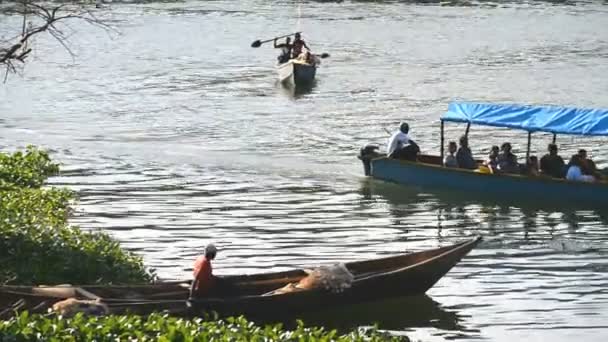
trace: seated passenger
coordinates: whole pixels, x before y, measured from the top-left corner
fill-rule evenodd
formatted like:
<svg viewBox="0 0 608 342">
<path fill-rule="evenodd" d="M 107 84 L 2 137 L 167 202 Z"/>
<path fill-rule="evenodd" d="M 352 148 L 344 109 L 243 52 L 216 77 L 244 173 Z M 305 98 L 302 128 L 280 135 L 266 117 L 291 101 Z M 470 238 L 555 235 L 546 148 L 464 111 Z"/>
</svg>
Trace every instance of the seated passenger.
<svg viewBox="0 0 608 342">
<path fill-rule="evenodd" d="M 454 168 L 458 168 L 458 163 L 455 155 L 453 154 L 457 151 L 457 147 L 456 142 L 453 141 L 449 143 L 448 152 L 450 153 L 445 157 L 444 162 L 444 166 L 447 167 Z"/>
<path fill-rule="evenodd" d="M 313 65 L 317 63 L 317 57 L 312 53 L 308 50 L 306 49 L 298 55 L 295 59 L 300 60 L 298 61 L 304 62 L 308 64 L 312 64 Z"/>
<path fill-rule="evenodd" d="M 591 182 L 595 182 L 595 177 L 590 175 L 584 175 L 582 172 L 582 161 L 581 156 L 577 154 L 573 155 L 568 165 L 568 170 L 566 175 L 566 179 L 573 181 Z"/>
<path fill-rule="evenodd" d="M 483 163 L 493 171 L 491 172 L 496 172 L 497 170 L 498 163 L 499 147 L 497 146 L 492 146 L 491 151 L 489 155 L 487 160 Z"/>
<path fill-rule="evenodd" d="M 456 154 L 457 163 L 459 168 L 468 169 L 472 170 L 477 169 L 477 163 L 473 157 L 470 149 L 468 145 L 468 138 L 465 136 L 461 136 L 460 141 L 459 139 L 460 145 Z"/>
<path fill-rule="evenodd" d="M 517 161 L 517 157 L 511 152 L 511 147 L 510 143 L 506 142 L 501 147 L 502 152 L 498 157 L 498 164 L 497 169 L 502 173 L 508 173 L 519 174 L 520 170 L 519 165 Z"/>
<path fill-rule="evenodd" d="M 595 164 L 592 160 L 587 158 L 587 154 L 586 150 L 582 149 L 578 151 L 578 155 L 580 156 L 581 166 L 581 170 L 584 175 L 590 175 L 595 177 L 598 175 L 597 168 Z"/>
<path fill-rule="evenodd" d="M 203 297 L 209 294 L 213 287 L 215 282 L 215 278 L 212 273 L 212 269 L 211 260 L 215 259 L 217 252 L 217 248 L 212 244 L 210 244 L 205 247 L 204 255 L 198 257 L 194 263 L 193 278 L 190 290 L 190 297 Z"/>
<path fill-rule="evenodd" d="M 526 165 L 526 174 L 530 176 L 537 176 L 541 173 L 539 171 L 539 167 L 538 158 L 535 156 L 530 156 Z"/>
<path fill-rule="evenodd" d="M 548 151 L 549 153 L 543 156 L 540 161 L 540 167 L 542 174 L 556 178 L 562 178 L 564 175 L 564 162 L 562 158 L 558 154 L 558 149 L 557 145 L 553 144 L 548 144 Z"/>
<path fill-rule="evenodd" d="M 418 145 L 410 138 L 408 134 L 409 130 L 409 125 L 403 121 L 400 126 L 400 130 L 394 133 L 389 139 L 387 147 L 387 156 L 390 158 L 401 159 L 405 160 L 416 161 L 417 155 L 420 151 Z"/>
</svg>

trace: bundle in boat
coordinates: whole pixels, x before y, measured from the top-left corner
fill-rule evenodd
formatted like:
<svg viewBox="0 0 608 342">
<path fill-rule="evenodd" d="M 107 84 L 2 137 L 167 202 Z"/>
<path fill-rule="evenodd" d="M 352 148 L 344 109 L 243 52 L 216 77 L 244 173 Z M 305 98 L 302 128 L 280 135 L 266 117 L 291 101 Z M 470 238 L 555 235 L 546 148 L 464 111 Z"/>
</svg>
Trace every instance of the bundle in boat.
<svg viewBox="0 0 608 342">
<path fill-rule="evenodd" d="M 69 298 L 58 302 L 53 305 L 52 308 L 54 312 L 60 314 L 65 317 L 71 317 L 80 312 L 86 315 L 106 315 L 110 313 L 110 311 L 107 305 L 101 302 L 101 299 L 89 300 L 81 300 L 73 298 Z"/>
<path fill-rule="evenodd" d="M 339 263 L 331 266 L 321 266 L 314 269 L 305 269 L 307 276 L 303 278 L 297 283 L 289 283 L 283 287 L 265 294 L 263 295 L 272 295 L 307 290 L 323 288 L 334 293 L 339 293 L 350 287 L 354 279 L 354 277 L 343 263 Z"/>
<path fill-rule="evenodd" d="M 109 307 L 103 303 L 100 297 L 79 287 L 74 287 L 67 285 L 62 286 L 48 287 L 39 287 L 32 290 L 33 294 L 44 296 L 59 298 L 66 298 L 54 303 L 52 306 L 52 311 L 65 317 L 71 317 L 80 312 L 86 315 L 106 315 L 110 313 Z"/>
</svg>

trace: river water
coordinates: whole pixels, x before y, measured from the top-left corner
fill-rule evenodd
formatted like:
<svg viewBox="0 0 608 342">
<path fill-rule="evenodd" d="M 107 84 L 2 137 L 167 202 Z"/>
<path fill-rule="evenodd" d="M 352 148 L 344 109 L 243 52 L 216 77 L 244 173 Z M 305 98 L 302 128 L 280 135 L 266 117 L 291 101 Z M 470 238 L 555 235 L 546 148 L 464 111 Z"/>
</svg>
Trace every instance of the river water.
<svg viewBox="0 0 608 342">
<path fill-rule="evenodd" d="M 473 196 L 430 192 L 365 179 L 355 153 L 367 142 L 384 142 L 400 120 L 407 120 L 424 153 L 439 151 L 438 120 L 450 100 L 459 99 L 608 107 L 608 7 L 600 2 L 458 2 L 451 3 L 234 1 L 111 4 L 97 12 L 118 30 L 113 33 L 73 22 L 67 29 L 74 58 L 48 36 L 35 40 L 35 52 L 21 76 L 11 76 L 0 88 L 0 149 L 11 150 L 31 143 L 47 147 L 63 165 L 63 174 L 50 182 L 77 190 L 81 199 L 72 222 L 87 229 L 104 229 L 141 256 L 163 278 L 188 278 L 193 260 L 207 242 L 215 242 L 221 250 L 214 269 L 220 274 L 251 273 L 382 256 L 451 244 L 479 234 L 486 240 L 418 302 L 390 301 L 358 313 L 343 313 L 347 327 L 379 322 L 381 328 L 400 331 L 427 341 L 454 339 L 553 341 L 605 341 L 608 334 L 608 211 L 576 209 L 567 202 L 561 207 L 476 200 Z M 277 52 L 267 45 L 252 50 L 251 41 L 301 29 L 313 51 L 331 53 L 318 71 L 318 82 L 311 90 L 293 91 L 276 84 L 273 66 Z M 521 157 L 526 134 L 473 126 L 470 140 L 475 153 L 484 154 L 491 145 L 510 140 Z M 601 166 L 606 164 L 605 139 L 557 138 L 565 156 L 584 147 Z M 17 18 L 0 17 L 0 37 L 9 37 L 19 25 Z M 533 140 L 534 153 L 542 154 L 550 137 L 539 135 Z M 448 124 L 448 139 L 455 140 L 465 127 Z"/>
</svg>

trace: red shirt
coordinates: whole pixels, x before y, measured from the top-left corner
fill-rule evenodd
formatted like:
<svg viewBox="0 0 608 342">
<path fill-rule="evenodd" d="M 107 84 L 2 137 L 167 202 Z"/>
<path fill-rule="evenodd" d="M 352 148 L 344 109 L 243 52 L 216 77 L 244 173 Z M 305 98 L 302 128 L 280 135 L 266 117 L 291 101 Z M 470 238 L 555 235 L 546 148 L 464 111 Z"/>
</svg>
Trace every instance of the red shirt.
<svg viewBox="0 0 608 342">
<path fill-rule="evenodd" d="M 196 260 L 194 264 L 194 268 L 193 273 L 195 283 L 194 290 L 198 295 L 204 295 L 208 293 L 212 287 L 213 283 L 212 266 L 210 260 L 208 260 L 203 256 L 199 256 Z"/>
</svg>

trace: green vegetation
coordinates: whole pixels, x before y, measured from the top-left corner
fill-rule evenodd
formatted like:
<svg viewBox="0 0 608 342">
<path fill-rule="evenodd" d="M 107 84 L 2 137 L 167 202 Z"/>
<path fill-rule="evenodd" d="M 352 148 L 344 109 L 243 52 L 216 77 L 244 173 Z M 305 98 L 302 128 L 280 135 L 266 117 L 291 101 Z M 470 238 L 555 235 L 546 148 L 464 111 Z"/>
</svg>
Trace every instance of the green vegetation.
<svg viewBox="0 0 608 342">
<path fill-rule="evenodd" d="M 48 188 L 41 188 L 47 178 L 60 172 L 58 165 L 52 162 L 46 152 L 29 146 L 26 151 L 9 154 L 0 153 L 0 264 L 4 266 L 0 271 L 0 284 L 14 283 L 19 284 L 51 284 L 66 283 L 83 284 L 106 283 L 138 283 L 152 281 L 153 275 L 146 272 L 141 258 L 122 250 L 117 242 L 104 233 L 85 233 L 78 228 L 69 226 L 67 220 L 71 211 L 70 203 L 74 198 L 74 194 L 66 189 Z"/>
<path fill-rule="evenodd" d="M 102 233 L 85 233 L 67 223 L 74 194 L 68 190 L 49 187 L 41 188 L 47 178 L 60 172 L 58 165 L 51 162 L 47 153 L 29 146 L 26 151 L 9 154 L 0 153 L 0 264 L 4 266 L 0 271 L 0 285 L 9 283 L 24 284 L 50 284 L 65 283 L 82 284 L 105 283 L 139 283 L 153 280 L 154 275 L 147 273 L 140 258 L 122 250 L 116 241 Z M 341 335 L 337 331 L 305 327 L 301 321 L 294 330 L 284 330 L 281 325 L 258 326 L 241 317 L 223 320 L 183 319 L 156 313 L 148 316 L 84 316 L 81 312 L 70 319 L 55 314 L 31 315 L 27 312 L 20 312 L 10 320 L 0 321 L 0 341 L 233 341 L 370 341 L 409 341 L 408 337 L 393 337 L 374 329 Z"/>
<path fill-rule="evenodd" d="M 345 335 L 339 335 L 335 330 L 327 331 L 322 328 L 307 328 L 300 322 L 295 330 L 289 331 L 283 330 L 281 325 L 270 325 L 263 327 L 258 326 L 241 317 L 217 321 L 204 321 L 200 319 L 187 320 L 158 314 L 153 314 L 147 317 L 135 316 L 123 316 L 89 317 L 79 314 L 70 319 L 66 319 L 59 316 L 29 315 L 26 311 L 20 315 L 5 322 L 0 322 L 0 340 L 35 341 L 194 341 L 241 341 L 245 342 L 254 341 L 350 341 L 372 342 L 381 341 L 410 341 L 405 337 L 392 337 L 373 329 L 363 332 L 356 331 Z"/>
</svg>

